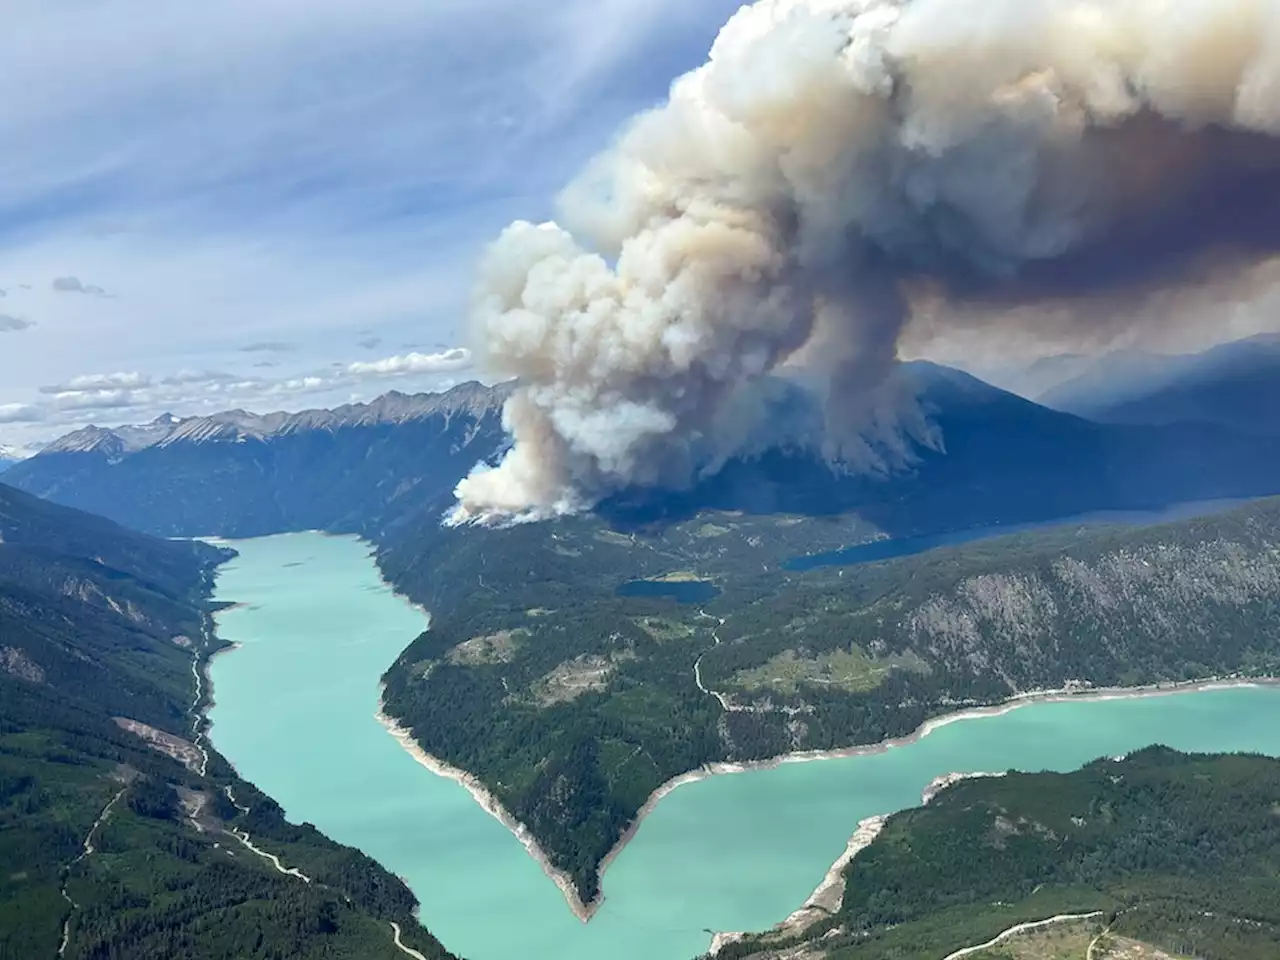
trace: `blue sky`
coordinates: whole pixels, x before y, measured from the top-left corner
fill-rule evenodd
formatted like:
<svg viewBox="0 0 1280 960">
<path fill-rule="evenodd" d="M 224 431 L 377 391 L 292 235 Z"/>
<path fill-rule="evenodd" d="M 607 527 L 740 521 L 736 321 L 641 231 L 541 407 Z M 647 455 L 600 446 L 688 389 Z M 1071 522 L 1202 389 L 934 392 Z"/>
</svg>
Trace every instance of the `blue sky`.
<svg viewBox="0 0 1280 960">
<path fill-rule="evenodd" d="M 0 443 L 27 445 L 87 423 L 107 424 L 235 408 L 293 409 L 438 386 L 467 376 L 465 313 L 471 267 L 484 243 L 513 218 L 548 216 L 555 193 L 628 116 L 663 97 L 672 78 L 701 62 L 718 28 L 739 3 L 726 0 L 329 0 L 8 0 L 0 50 L 8 94 L 0 110 Z"/>
</svg>

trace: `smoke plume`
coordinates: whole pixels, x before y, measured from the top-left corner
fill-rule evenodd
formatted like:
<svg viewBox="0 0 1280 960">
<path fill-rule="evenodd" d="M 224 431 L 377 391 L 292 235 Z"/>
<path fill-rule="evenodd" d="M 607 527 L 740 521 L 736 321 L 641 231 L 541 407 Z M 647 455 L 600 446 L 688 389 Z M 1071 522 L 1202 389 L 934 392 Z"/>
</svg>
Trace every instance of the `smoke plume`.
<svg viewBox="0 0 1280 960">
<path fill-rule="evenodd" d="M 883 390 L 905 335 L 918 341 L 960 325 L 1015 325 L 1021 333 L 1114 335 L 1136 322 L 1179 322 L 1175 291 L 1215 289 L 1230 297 L 1233 279 L 1280 248 L 1280 0 L 758 0 L 724 26 L 705 65 L 676 81 L 665 104 L 638 117 L 560 198 L 560 225 L 515 223 L 492 245 L 481 265 L 473 315 L 482 362 L 521 381 L 504 414 L 515 443 L 497 468 L 480 468 L 458 486 L 457 521 L 527 519 L 574 511 L 624 484 L 687 483 L 699 468 L 723 458 L 735 410 L 752 408 L 742 397 L 767 373 L 801 363 L 821 366 L 827 379 L 827 427 L 852 457 L 866 428 L 887 423 Z"/>
</svg>

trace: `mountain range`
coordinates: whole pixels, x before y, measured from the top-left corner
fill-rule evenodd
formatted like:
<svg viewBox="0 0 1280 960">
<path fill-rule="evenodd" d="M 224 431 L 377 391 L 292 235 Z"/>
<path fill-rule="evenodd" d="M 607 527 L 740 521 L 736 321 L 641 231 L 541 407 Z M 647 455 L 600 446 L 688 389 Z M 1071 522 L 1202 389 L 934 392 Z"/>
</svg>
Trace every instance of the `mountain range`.
<svg viewBox="0 0 1280 960">
<path fill-rule="evenodd" d="M 373 535 L 448 490 L 479 460 L 493 455 L 502 446 L 501 409 L 507 390 L 468 383 L 441 394 L 388 394 L 371 403 L 291 414 L 256 415 L 240 411 L 180 420 L 166 416 L 146 425 L 108 430 L 93 426 L 67 435 L 7 473 L 8 483 L 49 499 L 110 517 L 138 529 L 165 536 L 215 535 L 246 537 L 292 530 L 322 529 Z"/>
<path fill-rule="evenodd" d="M 1280 429 L 1272 413 L 1280 407 L 1280 335 L 1269 334 L 1224 344 L 1195 355 L 1164 357 L 1134 352 L 1107 355 L 1084 372 L 1039 396 L 1038 403 L 1106 423 L 1144 424 L 1203 423 L 1251 433 L 1275 435 Z"/>
<path fill-rule="evenodd" d="M 257 415 L 238 411 L 181 420 L 166 416 L 146 425 L 109 430 L 92 427 L 67 435 L 6 473 L 6 483 L 157 535 L 243 537 L 305 529 L 360 533 L 386 546 L 406 536 L 416 542 L 432 534 L 457 482 L 477 462 L 494 458 L 506 445 L 500 411 L 511 387 L 466 383 L 442 394 L 389 394 L 371 403 L 291 414 Z M 626 490 L 600 505 L 600 514 L 622 526 L 660 522 L 709 508 L 828 515 L 853 510 L 892 536 L 969 526 L 1035 520 L 1101 509 L 1152 508 L 1180 501 L 1280 493 L 1280 438 L 1245 428 L 1228 431 L 1205 415 L 1176 422 L 1101 422 L 1036 404 L 950 368 L 915 362 L 901 370 L 942 437 L 942 448 L 916 447 L 910 464 L 886 477 L 852 475 L 830 464 L 806 447 L 780 445 L 734 461 L 689 490 Z M 1213 398 L 1222 392 L 1202 373 L 1197 395 Z M 1206 360 L 1195 370 L 1227 369 Z M 1182 381 L 1165 378 L 1165 393 Z"/>
</svg>

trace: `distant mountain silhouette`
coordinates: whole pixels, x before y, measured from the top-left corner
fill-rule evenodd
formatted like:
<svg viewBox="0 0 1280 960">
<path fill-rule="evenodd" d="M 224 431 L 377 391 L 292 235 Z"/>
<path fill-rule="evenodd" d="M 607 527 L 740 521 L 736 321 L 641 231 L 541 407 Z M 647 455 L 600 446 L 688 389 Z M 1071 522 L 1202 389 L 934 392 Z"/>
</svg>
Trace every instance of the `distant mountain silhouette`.
<svg viewBox="0 0 1280 960">
<path fill-rule="evenodd" d="M 452 488 L 477 461 L 493 455 L 503 443 L 500 410 L 507 391 L 470 382 L 443 394 L 389 394 L 371 403 L 292 414 L 254 415 L 241 411 L 112 430 L 91 427 L 66 436 L 5 474 L 6 482 L 39 496 L 106 516 L 136 529 L 167 536 L 213 535 L 247 537 L 297 530 L 321 529 L 374 535 L 388 524 Z"/>
<path fill-rule="evenodd" d="M 599 515 L 616 526 L 641 526 L 685 518 L 704 508 L 824 515 L 855 510 L 889 533 L 925 533 L 975 525 L 1022 522 L 1097 510 L 1155 508 L 1186 500 L 1253 496 L 1280 492 L 1280 438 L 1265 440 L 1205 423 L 1156 425 L 1099 424 L 1031 402 L 953 369 L 922 362 L 906 365 L 901 372 L 942 434 L 941 449 L 915 444 L 911 462 L 880 477 L 855 473 L 825 461 L 813 445 L 757 443 L 758 452 L 732 460 L 690 490 L 637 489 L 618 494 L 599 506 Z M 126 431 L 80 431 L 12 469 L 5 480 L 23 489 L 157 534 L 247 536 L 311 529 L 361 533 L 381 543 L 429 536 L 452 501 L 453 486 L 479 461 L 496 457 L 506 444 L 499 411 L 507 390 L 471 384 L 443 395 L 395 396 L 370 405 L 292 415 L 256 416 L 240 412 L 144 428 L 144 443 Z M 810 429 L 820 420 L 793 389 L 777 390 L 778 415 Z"/>
<path fill-rule="evenodd" d="M 916 463 L 888 477 L 846 476 L 807 452 L 776 449 L 758 457 L 734 461 L 690 492 L 635 491 L 610 499 L 600 510 L 618 525 L 641 525 L 686 517 L 706 507 L 754 513 L 789 512 L 818 515 L 854 510 L 890 534 L 903 535 L 986 524 L 1023 522 L 1107 509 L 1153 509 L 1182 501 L 1256 496 L 1280 491 L 1280 439 L 1259 443 L 1256 438 L 1199 424 L 1148 426 L 1099 424 L 1033 403 L 954 369 L 921 362 L 905 369 L 944 438 L 943 450 L 916 449 Z"/>
<path fill-rule="evenodd" d="M 1280 422 L 1274 414 L 1280 409 L 1280 335 L 1264 335 L 1217 346 L 1199 355 L 1159 358 L 1164 361 L 1148 365 L 1145 375 L 1124 377 L 1106 373 L 1107 388 L 1094 390 L 1094 384 L 1082 378 L 1064 385 L 1042 398 L 1045 404 L 1101 422 L 1120 424 L 1170 424 L 1180 422 L 1215 424 L 1254 434 L 1280 434 Z"/>
</svg>

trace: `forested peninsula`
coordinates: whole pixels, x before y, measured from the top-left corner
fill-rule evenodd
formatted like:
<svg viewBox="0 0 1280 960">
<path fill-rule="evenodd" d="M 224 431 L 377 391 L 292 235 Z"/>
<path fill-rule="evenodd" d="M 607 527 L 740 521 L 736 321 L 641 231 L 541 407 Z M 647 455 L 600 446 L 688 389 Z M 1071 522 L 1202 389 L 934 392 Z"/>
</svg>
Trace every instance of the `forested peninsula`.
<svg viewBox="0 0 1280 960">
<path fill-rule="evenodd" d="M 861 520 L 704 512 L 682 523 L 626 527 L 587 517 L 501 530 L 446 530 L 411 549 L 383 548 L 378 560 L 395 586 L 431 610 L 434 622 L 386 674 L 386 708 L 428 754 L 477 777 L 515 820 L 526 826 L 554 869 L 566 873 L 587 909 L 601 896 L 600 870 L 655 792 L 675 778 L 718 764 L 764 761 L 797 752 L 841 750 L 909 735 L 930 719 L 963 709 L 999 704 L 1034 690 L 1126 688 L 1227 676 L 1268 677 L 1280 671 L 1280 502 L 1267 499 L 1218 515 L 1153 527 L 1074 525 L 962 545 L 878 563 L 795 570 L 794 558 L 875 537 Z M 622 596 L 618 588 L 637 579 L 659 584 L 709 584 L 714 595 L 694 604 L 666 597 Z"/>
</svg>

